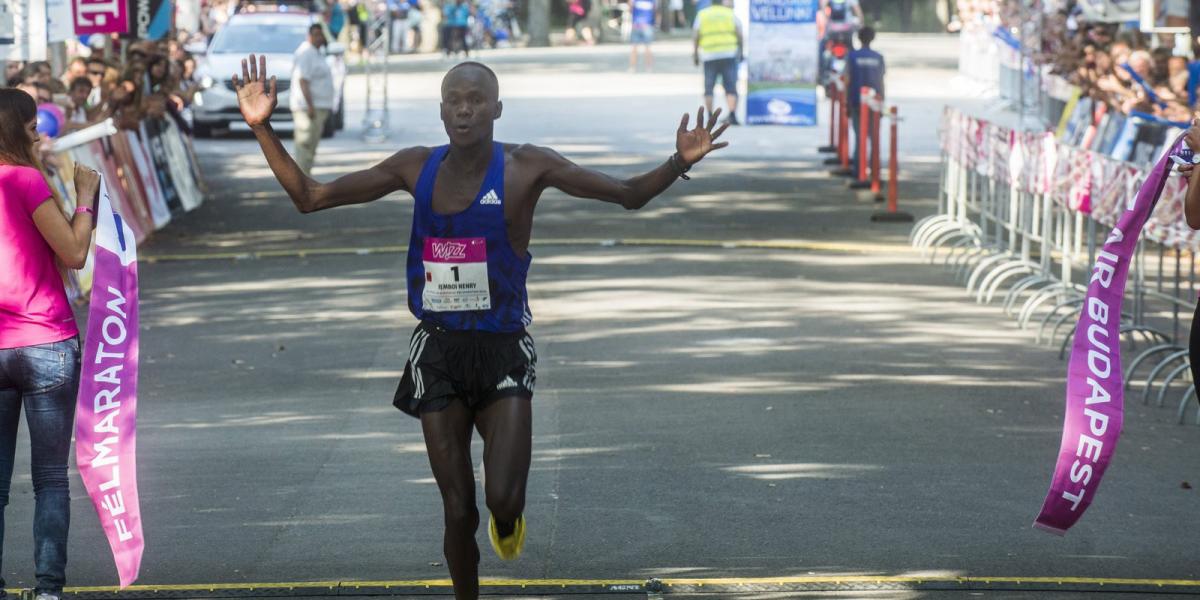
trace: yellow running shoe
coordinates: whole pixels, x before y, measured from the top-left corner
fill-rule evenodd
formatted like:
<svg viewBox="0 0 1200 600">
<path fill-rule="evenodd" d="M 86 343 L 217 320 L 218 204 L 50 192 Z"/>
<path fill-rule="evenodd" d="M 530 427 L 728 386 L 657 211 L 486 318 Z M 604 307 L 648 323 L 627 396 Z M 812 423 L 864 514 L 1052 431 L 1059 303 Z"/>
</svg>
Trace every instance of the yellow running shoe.
<svg viewBox="0 0 1200 600">
<path fill-rule="evenodd" d="M 501 538 L 498 533 L 494 516 L 489 516 L 488 533 L 491 544 L 498 557 L 504 560 L 514 560 L 519 557 L 522 551 L 526 533 L 526 526 L 523 514 L 516 521 L 512 532 L 509 536 Z"/>
</svg>

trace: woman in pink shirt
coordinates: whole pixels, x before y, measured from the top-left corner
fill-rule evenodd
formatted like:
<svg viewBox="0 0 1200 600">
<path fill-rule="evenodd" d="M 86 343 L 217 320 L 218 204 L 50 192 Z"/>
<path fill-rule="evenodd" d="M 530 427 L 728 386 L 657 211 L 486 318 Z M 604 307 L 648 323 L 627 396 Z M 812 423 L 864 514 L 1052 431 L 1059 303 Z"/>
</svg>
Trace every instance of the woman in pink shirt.
<svg viewBox="0 0 1200 600">
<path fill-rule="evenodd" d="M 67 466 L 79 378 L 80 354 L 78 331 L 58 267 L 81 269 L 89 252 L 99 177 L 94 171 L 76 167 L 75 184 L 81 206 L 71 220 L 66 218 L 39 167 L 35 146 L 38 141 L 35 101 L 24 91 L 0 88 L 0 541 L 4 530 L 3 509 L 8 503 L 20 411 L 24 405 L 31 442 L 31 471 L 35 497 L 34 535 L 37 600 L 59 600 L 64 585 L 70 506 Z M 0 596 L 6 582 L 0 576 Z"/>
</svg>

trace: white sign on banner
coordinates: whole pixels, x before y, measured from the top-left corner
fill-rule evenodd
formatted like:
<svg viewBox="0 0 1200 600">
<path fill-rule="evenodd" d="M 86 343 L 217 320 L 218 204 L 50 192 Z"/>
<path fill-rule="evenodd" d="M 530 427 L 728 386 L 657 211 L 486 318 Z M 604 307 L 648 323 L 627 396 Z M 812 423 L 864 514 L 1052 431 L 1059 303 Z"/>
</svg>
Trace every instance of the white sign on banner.
<svg viewBox="0 0 1200 600">
<path fill-rule="evenodd" d="M 70 0 L 46 0 L 47 38 L 49 43 L 55 43 L 65 41 L 74 37 L 74 27 L 72 9 Z"/>
<path fill-rule="evenodd" d="M 0 52 L 4 52 L 3 48 L 13 46 L 15 39 L 15 16 L 13 12 L 9 7 L 9 2 L 0 3 Z"/>
<path fill-rule="evenodd" d="M 47 27 L 46 0 L 0 0 L 0 60 L 23 61 L 47 60 Z"/>
</svg>

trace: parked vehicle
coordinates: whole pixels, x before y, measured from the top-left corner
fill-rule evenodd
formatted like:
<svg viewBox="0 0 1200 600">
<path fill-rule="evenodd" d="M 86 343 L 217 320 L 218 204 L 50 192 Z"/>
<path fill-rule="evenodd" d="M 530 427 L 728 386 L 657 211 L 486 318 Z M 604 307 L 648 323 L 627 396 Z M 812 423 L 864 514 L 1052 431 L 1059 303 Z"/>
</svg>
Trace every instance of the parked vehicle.
<svg viewBox="0 0 1200 600">
<path fill-rule="evenodd" d="M 318 23 L 325 27 L 319 15 L 282 4 L 279 10 L 269 10 L 255 4 L 255 10 L 235 13 L 223 28 L 216 33 L 196 68 L 201 89 L 193 104 L 194 131 L 197 137 L 207 137 L 215 130 L 228 128 L 230 124 L 242 120 L 231 76 L 241 72 L 241 61 L 251 53 L 267 56 L 268 70 L 277 80 L 278 104 L 272 122 L 290 122 L 292 117 L 288 108 L 294 52 L 306 38 L 310 24 Z M 333 77 L 335 92 L 334 109 L 323 134 L 326 138 L 344 127 L 344 86 L 347 71 L 344 59 L 344 46 L 331 41 L 324 49 Z M 326 29 L 326 39 L 334 39 Z"/>
</svg>

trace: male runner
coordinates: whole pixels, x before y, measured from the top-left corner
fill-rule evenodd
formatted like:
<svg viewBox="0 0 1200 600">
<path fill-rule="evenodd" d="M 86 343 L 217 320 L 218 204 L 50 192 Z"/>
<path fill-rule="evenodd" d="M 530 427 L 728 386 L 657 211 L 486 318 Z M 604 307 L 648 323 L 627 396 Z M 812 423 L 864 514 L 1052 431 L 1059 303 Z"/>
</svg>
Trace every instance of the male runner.
<svg viewBox="0 0 1200 600">
<path fill-rule="evenodd" d="M 644 206 L 710 152 L 728 145 L 714 142 L 726 127 L 715 128 L 720 110 L 708 116 L 700 108 L 695 129 L 688 129 L 689 115 L 684 114 L 678 127 L 675 154 L 652 171 L 623 181 L 577 165 L 548 148 L 493 142 L 494 121 L 502 115 L 496 75 L 481 63 L 465 62 L 449 70 L 442 82 L 441 118 L 450 141 L 449 146 L 405 148 L 373 167 L 322 184 L 306 176 L 287 153 L 268 121 L 276 102 L 275 78 L 267 78 L 265 57 L 242 61 L 242 77 L 233 76 L 242 114 L 256 135 L 272 171 L 301 213 L 373 201 L 399 189 L 413 194 L 415 206 L 407 269 L 409 307 L 420 321 L 410 341 L 409 361 L 393 403 L 421 421 L 431 466 L 443 500 L 445 520 L 444 550 L 457 598 L 477 598 L 479 551 L 474 538 L 479 522 L 470 449 L 473 428 L 484 440 L 485 500 L 491 514 L 488 527 L 492 546 L 503 560 L 519 556 L 525 537 L 524 503 L 531 456 L 531 401 L 535 380 L 536 352 L 525 328 L 531 322 L 525 280 L 532 260 L 528 252 L 535 206 L 545 188 L 556 188 L 572 196 L 609 202 L 633 211 Z"/>
</svg>

